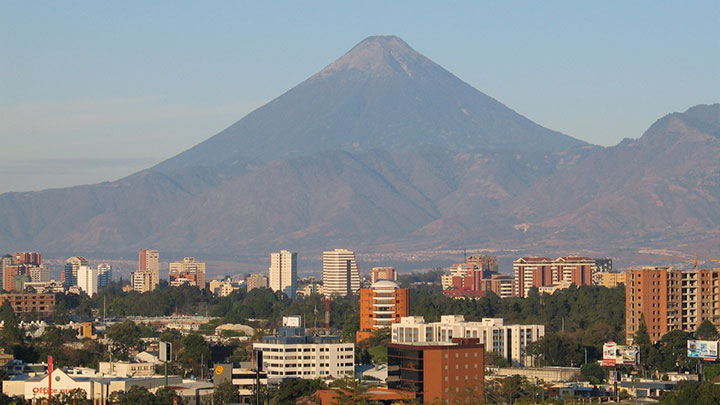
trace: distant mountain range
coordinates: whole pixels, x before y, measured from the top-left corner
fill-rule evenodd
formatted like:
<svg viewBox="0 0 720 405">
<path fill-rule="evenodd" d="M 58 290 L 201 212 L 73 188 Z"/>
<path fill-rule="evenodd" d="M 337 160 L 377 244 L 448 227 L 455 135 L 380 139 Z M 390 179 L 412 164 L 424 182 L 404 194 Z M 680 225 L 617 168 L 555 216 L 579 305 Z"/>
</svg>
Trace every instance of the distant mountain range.
<svg viewBox="0 0 720 405">
<path fill-rule="evenodd" d="M 61 253 L 80 252 L 132 253 L 142 246 L 195 255 L 240 255 L 251 252 L 263 254 L 281 248 L 318 251 L 341 246 L 365 251 L 422 250 L 458 248 L 524 249 L 542 254 L 587 248 L 610 254 L 620 249 L 649 246 L 718 253 L 720 237 L 720 104 L 698 106 L 660 118 L 642 137 L 607 148 L 594 146 L 536 124 L 465 83 L 414 50 L 397 37 L 369 37 L 326 68 L 213 137 L 156 166 L 117 181 L 77 187 L 0 195 L 0 244 L 7 251 L 27 249 Z"/>
</svg>

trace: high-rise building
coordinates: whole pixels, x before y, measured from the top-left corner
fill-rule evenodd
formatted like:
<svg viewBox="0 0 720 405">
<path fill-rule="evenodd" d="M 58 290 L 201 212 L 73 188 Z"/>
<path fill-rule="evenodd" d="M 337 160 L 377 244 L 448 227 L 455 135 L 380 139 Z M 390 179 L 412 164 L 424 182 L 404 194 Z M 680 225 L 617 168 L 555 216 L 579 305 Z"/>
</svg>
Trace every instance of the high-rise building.
<svg viewBox="0 0 720 405">
<path fill-rule="evenodd" d="M 474 264 L 477 268 L 485 271 L 489 271 L 494 273 L 498 272 L 498 260 L 496 256 L 490 255 L 481 255 L 472 255 L 467 257 L 466 263 L 470 264 Z"/>
<path fill-rule="evenodd" d="M 263 366 L 271 383 L 293 378 L 312 379 L 336 379 L 354 375 L 354 343 L 342 343 L 340 337 L 328 335 L 318 336 L 308 336 L 302 325 L 302 320 L 300 316 L 283 317 L 283 327 L 278 329 L 278 336 L 264 336 L 261 343 L 253 343 L 253 349 L 263 351 Z"/>
<path fill-rule="evenodd" d="M 199 287 L 201 290 L 206 288 L 205 280 L 206 268 L 206 263 L 197 261 L 192 257 L 185 257 L 182 262 L 171 262 L 169 265 L 169 284 L 172 286 L 179 286 L 185 284 Z"/>
<path fill-rule="evenodd" d="M 483 344 L 478 343 L 478 339 L 457 337 L 443 343 L 388 343 L 388 388 L 414 392 L 422 404 L 483 403 L 484 395 L 484 383 L 485 349 Z M 472 395 L 474 401 L 467 401 L 468 394 Z"/>
<path fill-rule="evenodd" d="M 144 280 L 148 280 L 148 283 L 141 286 L 142 292 L 154 290 L 159 283 L 160 279 L 159 267 L 159 254 L 158 250 L 144 249 L 139 250 L 139 256 L 138 271 L 150 273 L 148 276 L 140 276 Z"/>
<path fill-rule="evenodd" d="M 246 291 L 249 292 L 256 288 L 268 288 L 268 278 L 262 274 L 258 273 L 257 274 L 253 274 L 247 277 L 246 282 Z"/>
<path fill-rule="evenodd" d="M 0 260 L 2 263 L 2 288 L 8 291 L 22 291 L 23 282 L 31 280 L 31 274 L 35 269 L 36 276 L 38 272 L 49 271 L 46 266 L 42 264 L 42 255 L 37 252 L 20 252 L 5 256 Z"/>
<path fill-rule="evenodd" d="M 586 285 L 593 285 L 592 277 L 596 271 L 596 260 L 587 257 L 575 256 L 564 256 L 553 260 L 552 268 L 553 276 L 553 283 L 558 283 L 563 281 L 573 283 L 577 286 Z"/>
<path fill-rule="evenodd" d="M 704 320 L 708 320 L 716 326 L 720 325 L 720 269 L 681 270 L 670 267 L 647 267 L 639 269 L 630 269 L 626 271 L 626 342 L 631 343 L 643 317 L 652 343 L 659 341 L 665 333 L 674 330 L 681 330 L 693 333 Z"/>
<path fill-rule="evenodd" d="M 31 267 L 29 271 L 29 275 L 32 282 L 50 282 L 50 269 L 45 265 L 41 265 L 36 267 Z"/>
<path fill-rule="evenodd" d="M 6 268 L 12 265 L 12 256 L 10 255 L 5 255 L 1 257 L 0 258 L 0 269 L 3 271 L 0 273 L 2 276 L 2 281 L 0 287 L 4 290 L 8 291 L 6 286 L 9 286 L 6 281 L 8 277 L 6 274 Z"/>
<path fill-rule="evenodd" d="M 521 325 L 517 324 L 505 325 L 503 318 L 484 318 L 479 322 L 469 322 L 461 315 L 442 315 L 439 322 L 426 323 L 422 317 L 402 317 L 399 323 L 392 324 L 391 342 L 396 343 L 417 343 L 421 344 L 450 343 L 453 338 L 478 338 L 479 342 L 484 344 L 487 351 L 492 351 L 512 364 L 525 366 L 531 365 L 532 359 L 524 353 L 528 344 L 537 341 L 544 336 L 545 329 L 544 325 Z"/>
<path fill-rule="evenodd" d="M 371 270 L 371 283 L 382 280 L 397 281 L 397 272 L 395 268 L 391 267 L 373 267 Z"/>
<path fill-rule="evenodd" d="M 132 289 L 140 293 L 148 292 L 154 290 L 154 287 L 152 287 L 153 280 L 151 272 L 146 270 L 137 270 L 131 274 L 131 281 Z"/>
<path fill-rule="evenodd" d="M 98 292 L 98 272 L 97 268 L 93 268 L 87 265 L 80 265 L 77 271 L 77 286 L 83 291 L 91 297 Z"/>
<path fill-rule="evenodd" d="M 269 268 L 269 287 L 274 291 L 280 291 L 286 294 L 290 299 L 294 299 L 297 286 L 297 253 L 286 250 L 282 250 L 276 253 L 271 253 L 271 264 Z"/>
<path fill-rule="evenodd" d="M 98 288 L 103 288 L 107 287 L 112 279 L 112 265 L 106 263 L 102 263 L 97 265 L 98 281 Z"/>
<path fill-rule="evenodd" d="M 360 287 L 359 270 L 355 258 L 354 252 L 343 249 L 335 249 L 334 251 L 323 251 L 323 291 L 326 296 L 336 295 L 341 296 L 345 296 L 353 294 L 359 291 Z"/>
<path fill-rule="evenodd" d="M 409 315 L 409 297 L 408 290 L 399 288 L 399 285 L 393 281 L 387 280 L 381 280 L 372 284 L 370 288 L 366 288 L 360 289 L 360 328 L 356 335 L 356 343 L 371 337 L 373 332 L 380 329 L 387 328 L 392 324 L 400 321 L 401 317 L 405 317 Z"/>
<path fill-rule="evenodd" d="M 88 266 L 88 261 L 83 257 L 79 256 L 75 256 L 67 259 L 63 272 L 61 275 L 61 280 L 65 286 L 73 286 L 78 285 L 78 269 L 82 266 Z"/>
</svg>

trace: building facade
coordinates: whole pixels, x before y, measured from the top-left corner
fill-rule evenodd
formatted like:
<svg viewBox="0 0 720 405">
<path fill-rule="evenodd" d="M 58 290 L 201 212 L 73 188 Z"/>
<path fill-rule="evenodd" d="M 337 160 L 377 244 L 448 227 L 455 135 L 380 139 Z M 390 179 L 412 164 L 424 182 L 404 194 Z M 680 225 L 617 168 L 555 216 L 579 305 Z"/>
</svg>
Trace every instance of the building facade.
<svg viewBox="0 0 720 405">
<path fill-rule="evenodd" d="M 159 283 L 160 279 L 159 251 L 150 249 L 143 249 L 139 250 L 138 268 L 137 272 L 142 273 L 137 277 L 138 281 L 142 280 L 142 284 L 138 284 L 137 287 L 133 282 L 133 288 L 137 291 L 141 292 L 152 291 L 156 288 Z M 135 279 L 134 274 L 132 279 Z"/>
<path fill-rule="evenodd" d="M 668 267 L 647 267 L 639 269 L 630 269 L 626 271 L 626 341 L 631 344 L 642 318 L 647 326 L 648 333 L 652 342 L 658 342 L 666 332 L 680 330 L 693 333 L 704 320 L 708 320 L 716 326 L 720 326 L 720 269 L 681 270 Z"/>
<path fill-rule="evenodd" d="M 83 257 L 79 256 L 75 256 L 66 260 L 66 263 L 63 271 L 61 275 L 61 280 L 66 287 L 78 285 L 78 271 L 81 266 L 88 266 L 88 261 Z"/>
<path fill-rule="evenodd" d="M 441 343 L 388 343 L 388 376 L 387 381 L 389 389 L 396 389 L 415 393 L 420 402 L 425 404 L 440 403 L 480 403 L 484 398 L 484 389 L 485 347 L 475 339 L 454 338 L 451 342 Z"/>
<path fill-rule="evenodd" d="M 392 324 L 400 321 L 401 318 L 409 315 L 409 297 L 408 290 L 400 288 L 398 284 L 393 281 L 385 280 L 381 280 L 372 284 L 371 288 L 365 288 L 360 290 L 360 328 L 356 335 L 356 342 L 359 342 L 372 336 L 373 332 L 380 329 L 388 328 Z"/>
<path fill-rule="evenodd" d="M 334 251 L 323 251 L 323 291 L 326 296 L 336 295 L 341 296 L 345 296 L 357 293 L 360 288 L 359 268 L 356 262 L 354 252 L 343 249 L 335 249 Z"/>
<path fill-rule="evenodd" d="M 597 269 L 596 264 L 596 259 L 579 256 L 563 256 L 553 260 L 547 257 L 522 257 L 514 261 L 513 265 L 514 275 L 514 295 L 520 297 L 526 297 L 531 288 L 549 287 L 564 282 L 568 282 L 577 286 L 586 285 L 592 285 L 594 275 Z"/>
<path fill-rule="evenodd" d="M 602 286 L 609 288 L 613 288 L 618 286 L 621 284 L 625 284 L 626 276 L 626 272 L 597 272 L 594 277 L 594 284 Z"/>
<path fill-rule="evenodd" d="M 371 283 L 375 283 L 376 281 L 383 280 L 397 281 L 397 270 L 393 267 L 373 267 L 371 270 Z"/>
<path fill-rule="evenodd" d="M 268 288 L 268 278 L 262 274 L 253 274 L 247 277 L 246 282 L 246 291 L 249 292 L 256 288 Z"/>
<path fill-rule="evenodd" d="M 286 250 L 282 250 L 276 253 L 271 253 L 271 263 L 268 276 L 269 286 L 273 291 L 280 291 L 284 293 L 291 299 L 295 298 L 297 286 L 297 253 Z"/>
<path fill-rule="evenodd" d="M 172 286 L 178 286 L 185 285 L 198 286 L 201 290 L 206 288 L 205 280 L 206 268 L 206 263 L 197 261 L 192 257 L 185 257 L 182 262 L 171 262 L 169 265 L 169 284 Z"/>
<path fill-rule="evenodd" d="M 98 288 L 104 288 L 108 286 L 112 280 L 112 266 L 108 263 L 102 263 L 97 265 L 98 283 Z"/>
<path fill-rule="evenodd" d="M 98 272 L 97 268 L 93 268 L 89 266 L 85 265 L 81 265 L 77 271 L 77 286 L 90 297 L 94 296 L 98 291 Z"/>
<path fill-rule="evenodd" d="M 253 349 L 262 351 L 263 357 L 263 367 L 267 374 L 270 382 L 291 378 L 314 379 L 336 379 L 354 375 L 354 351 L 355 345 L 351 343 L 342 343 L 340 337 L 327 335 L 319 336 L 314 336 L 307 335 L 302 325 L 301 317 L 297 316 L 283 317 L 283 327 L 278 329 L 278 336 L 265 336 L 261 343 L 253 343 Z"/>
<path fill-rule="evenodd" d="M 442 315 L 440 322 L 426 323 L 422 317 L 405 317 L 398 323 L 392 325 L 391 339 L 392 343 L 451 343 L 453 338 L 476 338 L 489 351 L 493 351 L 513 364 L 522 366 L 531 365 L 532 359 L 525 354 L 526 346 L 544 336 L 545 329 L 544 325 L 505 325 L 502 318 L 484 318 L 479 322 L 466 322 L 463 315 Z"/>
<path fill-rule="evenodd" d="M 596 263 L 595 259 L 579 256 L 564 256 L 553 260 L 552 268 L 553 276 L 553 283 L 564 282 L 562 281 L 573 283 L 578 286 L 585 285 L 593 285 L 592 278 L 596 270 Z"/>
<path fill-rule="evenodd" d="M 45 315 L 49 315 L 53 313 L 55 308 L 55 294 L 17 293 L 19 294 L 0 294 L 0 304 L 8 300 L 13 309 L 16 314 L 29 313 L 36 312 Z"/>
</svg>

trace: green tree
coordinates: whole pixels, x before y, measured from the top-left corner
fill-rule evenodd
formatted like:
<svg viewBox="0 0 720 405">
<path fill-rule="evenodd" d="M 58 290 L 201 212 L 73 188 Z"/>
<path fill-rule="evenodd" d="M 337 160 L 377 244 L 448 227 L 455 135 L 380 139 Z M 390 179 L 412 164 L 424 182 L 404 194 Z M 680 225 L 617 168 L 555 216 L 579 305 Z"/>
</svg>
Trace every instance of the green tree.
<svg viewBox="0 0 720 405">
<path fill-rule="evenodd" d="M 124 322 L 112 324 L 108 329 L 107 335 L 113 342 L 121 357 L 127 358 L 130 350 L 140 347 L 141 342 L 140 338 L 141 334 L 141 330 L 132 320 L 125 320 Z"/>
<path fill-rule="evenodd" d="M 368 387 L 362 384 L 362 382 L 356 378 L 347 376 L 343 378 L 332 382 L 330 386 L 338 388 L 336 400 L 337 404 L 364 405 L 369 405 L 370 403 L 365 394 L 367 393 Z"/>
<path fill-rule="evenodd" d="M 9 301 L 5 300 L 0 307 L 0 320 L 3 324 L 3 327 L 0 331 L 0 345 L 8 352 L 12 353 L 11 348 L 16 345 L 23 345 L 23 337 L 21 332 L 18 327 L 18 322 L 13 309 Z"/>
<path fill-rule="evenodd" d="M 163 387 L 158 389 L 155 395 L 155 404 L 160 405 L 170 405 L 176 403 L 180 405 L 184 403 L 181 397 L 177 394 L 173 388 L 169 387 Z"/>
<path fill-rule="evenodd" d="M 52 396 L 51 405 L 87 405 L 91 404 L 91 401 L 87 399 L 87 395 L 86 391 L 80 388 L 76 388 L 68 392 L 62 392 L 58 394 Z"/>
<path fill-rule="evenodd" d="M 235 403 L 239 403 L 240 401 L 239 389 L 229 381 L 224 381 L 215 387 L 214 391 L 213 396 L 214 403 L 222 405 L 226 404 Z"/>
<path fill-rule="evenodd" d="M 209 346 L 201 334 L 192 333 L 182 338 L 182 350 L 180 354 L 179 359 L 185 368 L 195 375 L 200 375 L 202 369 L 207 367 L 211 359 L 211 351 Z"/>
<path fill-rule="evenodd" d="M 276 393 L 273 397 L 270 402 L 271 405 L 293 404 L 301 397 L 312 395 L 319 389 L 327 388 L 327 385 L 323 381 L 319 380 L 293 379 L 286 379 L 281 382 Z"/>
<path fill-rule="evenodd" d="M 506 377 L 501 380 L 499 390 L 498 392 L 500 396 L 506 400 L 511 404 L 515 403 L 516 400 L 522 396 L 522 389 L 524 381 L 523 377 L 515 375 Z"/>
<path fill-rule="evenodd" d="M 720 334 L 717 329 L 710 321 L 706 319 L 700 324 L 695 332 L 695 337 L 700 340 L 720 340 Z"/>
<path fill-rule="evenodd" d="M 605 373 L 601 366 L 595 362 L 585 364 L 581 368 L 581 374 L 588 379 L 589 382 L 593 384 L 601 384 L 605 377 Z"/>
<path fill-rule="evenodd" d="M 633 344 L 639 346 L 640 357 L 639 362 L 640 367 L 643 373 L 646 373 L 648 369 L 652 368 L 655 359 L 657 359 L 657 354 L 653 352 L 654 350 L 648 331 L 644 316 L 644 314 L 641 314 L 640 320 L 638 328 L 633 336 Z"/>
<path fill-rule="evenodd" d="M 660 363 L 650 365 L 662 372 L 681 370 L 692 370 L 691 360 L 687 356 L 687 341 L 692 337 L 689 333 L 679 330 L 675 330 L 665 334 L 658 343 L 657 346 L 660 356 Z"/>
<path fill-rule="evenodd" d="M 702 382 L 680 381 L 672 391 L 665 391 L 659 400 L 662 405 L 677 405 L 700 404 L 720 404 L 720 386 L 707 382 Z"/>
<path fill-rule="evenodd" d="M 122 405 L 155 404 L 155 395 L 150 392 L 147 388 L 133 385 L 126 391 L 117 391 L 110 395 L 110 402 L 114 404 Z"/>
</svg>

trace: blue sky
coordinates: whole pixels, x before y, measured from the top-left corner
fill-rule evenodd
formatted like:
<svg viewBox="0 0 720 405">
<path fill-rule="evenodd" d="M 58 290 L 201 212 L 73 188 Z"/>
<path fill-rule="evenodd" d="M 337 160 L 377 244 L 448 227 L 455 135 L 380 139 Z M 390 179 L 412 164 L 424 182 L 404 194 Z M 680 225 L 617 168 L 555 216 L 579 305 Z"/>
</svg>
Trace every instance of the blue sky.
<svg viewBox="0 0 720 405">
<path fill-rule="evenodd" d="M 45 2 L 5 1 L 0 4 L 0 180 L 0 192 L 31 190 L 116 179 L 172 156 L 217 133 L 257 107 L 273 99 L 338 58 L 365 37 L 378 34 L 394 34 L 471 85 L 544 126 L 596 144 L 611 146 L 626 137 L 637 138 L 658 118 L 672 111 L 683 111 L 694 104 L 720 102 L 720 1 L 690 2 L 649 1 L 584 3 L 571 1 L 521 2 L 353 2 L 90 2 Z"/>
</svg>

